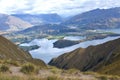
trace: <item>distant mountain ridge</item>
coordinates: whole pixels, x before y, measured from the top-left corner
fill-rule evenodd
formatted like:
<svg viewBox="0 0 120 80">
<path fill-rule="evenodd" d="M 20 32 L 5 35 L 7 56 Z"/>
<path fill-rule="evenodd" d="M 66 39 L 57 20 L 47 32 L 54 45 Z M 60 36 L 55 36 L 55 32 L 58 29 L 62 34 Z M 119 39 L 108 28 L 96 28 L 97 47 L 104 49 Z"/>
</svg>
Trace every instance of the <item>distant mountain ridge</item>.
<svg viewBox="0 0 120 80">
<path fill-rule="evenodd" d="M 97 9 L 82 13 L 83 14 L 79 14 L 74 16 L 68 20 L 62 23 L 63 24 L 64 24 L 70 27 L 71 26 L 78 27 L 76 28 L 89 29 L 99 29 L 114 28 L 120 28 L 120 7 L 115 7 L 117 8 L 103 9 Z"/>
<path fill-rule="evenodd" d="M 71 52 L 63 54 L 56 58 L 53 58 L 49 63 L 49 65 L 55 66 L 59 68 L 67 69 L 74 68 L 78 69 L 82 71 L 90 71 L 88 70 L 96 71 L 101 73 L 108 74 L 119 75 L 120 77 L 120 63 L 119 65 L 120 61 L 120 38 L 115 40 L 114 40 L 98 45 L 94 46 L 90 46 L 86 48 L 79 48 Z"/>
<path fill-rule="evenodd" d="M 47 24 L 50 23 L 58 23 L 62 22 L 62 17 L 55 13 L 50 13 L 52 14 L 13 14 L 11 15 L 19 18 L 30 23 L 34 25 L 46 24 L 47 22 Z"/>
<path fill-rule="evenodd" d="M 32 26 L 31 24 L 20 19 L 16 17 L 5 14 L 0 14 L 0 31 L 17 31 L 22 30 L 28 28 Z"/>
</svg>

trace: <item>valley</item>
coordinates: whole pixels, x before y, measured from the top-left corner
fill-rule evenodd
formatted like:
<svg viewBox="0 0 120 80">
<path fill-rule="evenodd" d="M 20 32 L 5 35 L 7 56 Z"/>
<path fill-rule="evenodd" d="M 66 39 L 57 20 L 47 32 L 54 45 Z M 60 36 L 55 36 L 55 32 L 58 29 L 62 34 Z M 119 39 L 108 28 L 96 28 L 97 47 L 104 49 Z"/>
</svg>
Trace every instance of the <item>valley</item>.
<svg viewBox="0 0 120 80">
<path fill-rule="evenodd" d="M 104 43 L 108 41 L 116 39 L 120 37 L 120 36 L 116 36 L 118 37 L 109 37 L 101 39 L 91 40 L 86 41 L 82 42 L 79 43 L 74 45 L 63 48 L 58 48 L 54 47 L 54 43 L 58 40 L 56 39 L 49 40 L 45 38 L 41 39 L 36 39 L 30 42 L 31 43 L 25 43 L 19 45 L 21 46 L 29 46 L 38 45 L 40 48 L 29 51 L 34 58 L 39 58 L 43 60 L 47 63 L 53 58 L 58 56 L 64 53 L 70 52 L 76 49 L 82 47 L 80 48 L 85 48 L 92 45 L 96 45 Z M 62 44 L 60 45 L 62 45 L 66 44 L 64 43 Z"/>
<path fill-rule="evenodd" d="M 29 53 L 24 52 L 24 51 L 13 44 L 13 43 L 1 36 L 0 37 L 0 42 L 3 42 L 1 43 L 0 44 L 0 78 L 2 80 L 32 80 L 30 79 L 37 80 L 51 80 L 49 79 L 56 80 L 105 80 L 103 79 L 110 80 L 120 80 L 119 74 L 116 73 L 119 72 L 120 71 L 115 71 L 117 72 L 113 74 L 111 72 L 112 69 L 114 72 L 114 68 L 120 69 L 119 68 L 119 64 L 115 66 L 112 68 L 110 68 L 111 66 L 117 64 L 115 63 L 119 63 L 119 54 L 120 53 L 116 54 L 116 50 L 117 52 L 119 51 L 119 47 L 116 47 L 116 48 L 113 53 L 114 57 L 110 56 L 114 63 L 109 63 L 109 57 L 108 59 L 107 57 L 108 61 L 106 61 L 107 66 L 101 68 L 96 72 L 89 71 L 83 72 L 80 70 L 76 68 L 75 70 L 74 68 L 68 69 L 59 69 L 55 67 L 47 65 L 41 60 L 37 59 L 31 57 Z M 119 41 L 118 37 L 114 38 L 108 38 L 103 41 L 106 41 L 111 40 L 113 41 L 111 41 L 104 43 L 94 46 L 92 47 L 96 47 L 96 49 L 98 45 L 99 46 L 109 45 L 117 44 L 113 46 L 113 47 L 119 45 L 118 43 Z M 50 65 L 54 65 L 53 64 L 56 66 L 54 63 L 54 61 L 58 58 L 53 58 L 49 63 Z M 23 44 L 27 46 L 30 45 L 32 45 L 33 42 L 35 44 L 36 41 L 41 41 L 39 40 L 35 40 L 29 44 Z M 71 55 L 68 59 L 72 58 L 73 55 Z M 87 47 L 85 44 L 84 46 L 88 48 L 91 46 Z M 69 53 L 65 53 L 67 54 L 62 54 L 64 55 L 69 54 Z M 54 40 L 50 42 L 54 42 L 56 40 Z M 110 73 L 108 73 L 106 75 L 106 71 Z M 100 47 L 103 49 L 103 48 L 105 49 L 104 47 Z M 21 61 L 21 60 L 25 60 L 26 61 Z M 75 51 L 75 50 L 71 52 L 71 53 Z M 107 49 L 110 49 L 111 47 L 110 45 L 110 48 Z M 67 59 L 66 57 L 64 60 Z M 113 40 L 113 39 L 115 39 L 117 40 Z M 99 41 L 98 39 L 97 43 Z M 4 49 L 5 47 L 6 49 L 6 50 Z M 97 70 L 97 68 L 94 69 Z M 27 56 L 22 56 L 25 55 Z M 107 67 L 108 69 L 105 68 Z M 101 70 L 104 69 L 106 70 Z M 9 57 L 8 55 L 9 53 Z M 21 53 L 23 54 L 20 54 Z M 14 57 L 15 56 L 17 57 Z M 115 57 L 117 58 L 114 58 Z M 26 62 L 27 61 L 29 62 Z M 61 63 L 62 65 L 62 62 Z M 104 72 L 101 72 L 102 71 Z"/>
<path fill-rule="evenodd" d="M 37 14 L 23 13 L 18 13 L 6 14 L 0 13 L 0 80 L 120 80 L 120 63 L 119 65 L 120 59 L 120 7 L 112 7 L 114 8 L 102 9 L 95 9 L 81 13 L 66 17 L 62 16 L 57 13 L 41 13 Z"/>
</svg>

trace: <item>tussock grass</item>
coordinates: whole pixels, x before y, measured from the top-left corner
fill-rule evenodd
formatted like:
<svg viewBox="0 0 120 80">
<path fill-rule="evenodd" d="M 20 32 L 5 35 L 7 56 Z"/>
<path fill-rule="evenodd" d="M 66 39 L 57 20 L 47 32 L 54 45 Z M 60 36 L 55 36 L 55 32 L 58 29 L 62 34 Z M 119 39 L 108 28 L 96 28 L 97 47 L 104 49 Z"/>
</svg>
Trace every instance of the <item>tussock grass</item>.
<svg viewBox="0 0 120 80">
<path fill-rule="evenodd" d="M 80 73 L 80 70 L 76 69 L 72 68 L 74 69 L 69 69 L 68 68 L 67 73 L 72 74 L 76 73 Z"/>
<path fill-rule="evenodd" d="M 3 60 L 3 64 L 6 64 L 16 66 L 20 66 L 20 63 L 17 61 L 7 60 Z"/>
<path fill-rule="evenodd" d="M 9 67 L 7 65 L 3 65 L 3 63 L 0 67 L 0 72 L 5 72 L 9 71 Z"/>
<path fill-rule="evenodd" d="M 62 70 L 57 68 L 53 66 L 49 66 L 49 70 L 54 74 L 58 74 L 62 72 Z"/>
<path fill-rule="evenodd" d="M 65 70 L 59 69 L 55 67 L 51 66 L 48 66 L 48 68 L 44 70 L 44 69 L 41 69 L 41 71 L 43 70 L 43 72 L 39 73 L 37 72 L 39 72 L 38 68 L 40 69 L 39 67 L 31 63 L 26 63 L 19 67 L 21 68 L 20 71 L 22 71 L 17 73 L 21 73 L 21 72 L 25 74 L 15 76 L 16 75 L 11 75 L 10 71 L 9 73 L 8 70 L 9 72 L 9 67 L 7 66 L 12 66 L 8 64 L 11 62 L 7 61 L 4 62 L 1 62 L 0 65 L 0 80 L 86 80 L 86 78 L 84 78 L 85 77 L 90 77 L 90 80 L 92 79 L 93 80 L 120 80 L 120 77 L 118 76 L 110 75 L 106 75 L 93 72 L 92 71 L 82 72 L 76 69 L 71 69 Z M 10 68 L 11 72 L 13 71 Z M 45 70 L 45 74 L 44 72 Z M 82 79 L 82 75 L 83 77 Z"/>
<path fill-rule="evenodd" d="M 49 76 L 48 75 L 47 80 L 63 80 L 63 79 L 56 76 Z"/>
<path fill-rule="evenodd" d="M 0 74 L 0 80 L 47 80 L 45 79 L 32 76 L 13 76 L 5 74 Z"/>
<path fill-rule="evenodd" d="M 27 63 L 23 65 L 20 71 L 26 74 L 30 74 L 37 73 L 37 71 L 38 71 L 36 66 L 35 65 L 30 63 Z"/>
<path fill-rule="evenodd" d="M 85 75 L 101 75 L 99 73 L 91 71 L 87 71 L 85 72 L 81 72 Z"/>
<path fill-rule="evenodd" d="M 98 79 L 96 80 L 120 80 L 120 76 L 110 75 L 104 74 L 100 74 L 96 72 L 88 71 L 86 72 L 81 72 L 85 75 L 92 75 Z"/>
</svg>

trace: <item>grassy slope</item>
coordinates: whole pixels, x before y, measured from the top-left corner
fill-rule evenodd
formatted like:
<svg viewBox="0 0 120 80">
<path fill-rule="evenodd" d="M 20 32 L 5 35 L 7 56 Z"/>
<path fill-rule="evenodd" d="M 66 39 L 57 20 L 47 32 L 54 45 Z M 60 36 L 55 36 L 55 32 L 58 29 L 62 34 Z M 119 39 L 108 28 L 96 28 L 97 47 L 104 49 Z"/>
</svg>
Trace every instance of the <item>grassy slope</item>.
<svg viewBox="0 0 120 80">
<path fill-rule="evenodd" d="M 38 65 L 38 64 L 44 66 L 45 66 L 45 63 L 43 61 L 39 60 L 33 59 L 31 55 L 28 53 L 19 48 L 11 42 L 5 38 L 1 36 L 0 37 L 0 59 L 12 60 L 16 60 L 22 62 L 31 62 Z"/>
<path fill-rule="evenodd" d="M 69 53 L 64 54 L 55 59 L 51 60 L 52 61 L 48 64 L 52 65 L 57 66 L 57 67 L 67 69 L 72 68 L 76 68 L 82 71 L 86 71 L 91 70 L 96 71 L 102 73 L 116 75 L 120 75 L 120 63 L 119 65 L 120 59 L 120 39 L 115 39 L 117 40 L 110 41 L 106 43 L 95 46 L 90 46 L 87 48 L 80 48 L 73 51 Z"/>
<path fill-rule="evenodd" d="M 120 46 L 118 47 L 113 51 L 113 55 L 110 59 L 106 64 L 107 65 L 101 66 L 102 67 L 97 70 L 95 71 L 106 74 L 119 75 L 120 77 Z"/>
</svg>

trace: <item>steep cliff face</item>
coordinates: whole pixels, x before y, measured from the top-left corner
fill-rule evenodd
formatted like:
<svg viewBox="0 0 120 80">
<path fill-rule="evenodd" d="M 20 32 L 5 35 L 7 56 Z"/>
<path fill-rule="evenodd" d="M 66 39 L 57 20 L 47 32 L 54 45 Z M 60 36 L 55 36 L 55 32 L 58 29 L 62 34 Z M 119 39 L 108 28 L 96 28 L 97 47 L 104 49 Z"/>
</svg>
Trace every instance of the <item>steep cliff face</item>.
<svg viewBox="0 0 120 80">
<path fill-rule="evenodd" d="M 95 46 L 90 46 L 86 48 L 80 48 L 73 51 L 69 53 L 66 53 L 56 58 L 52 59 L 49 63 L 49 65 L 57 66 L 57 67 L 65 69 L 74 68 L 76 68 L 82 71 L 86 71 L 91 70 L 103 73 L 111 74 L 120 75 L 120 63 L 119 65 L 120 59 L 120 38 L 112 41 L 106 42 L 106 43 Z"/>
<path fill-rule="evenodd" d="M 0 59 L 4 60 L 2 59 L 9 60 L 13 60 L 23 62 L 31 62 L 35 64 L 37 64 L 37 63 L 42 66 L 45 66 L 45 64 L 42 60 L 38 60 L 37 62 L 37 60 L 32 58 L 32 56 L 28 53 L 19 48 L 11 42 L 5 38 L 1 36 L 0 37 Z"/>
</svg>

